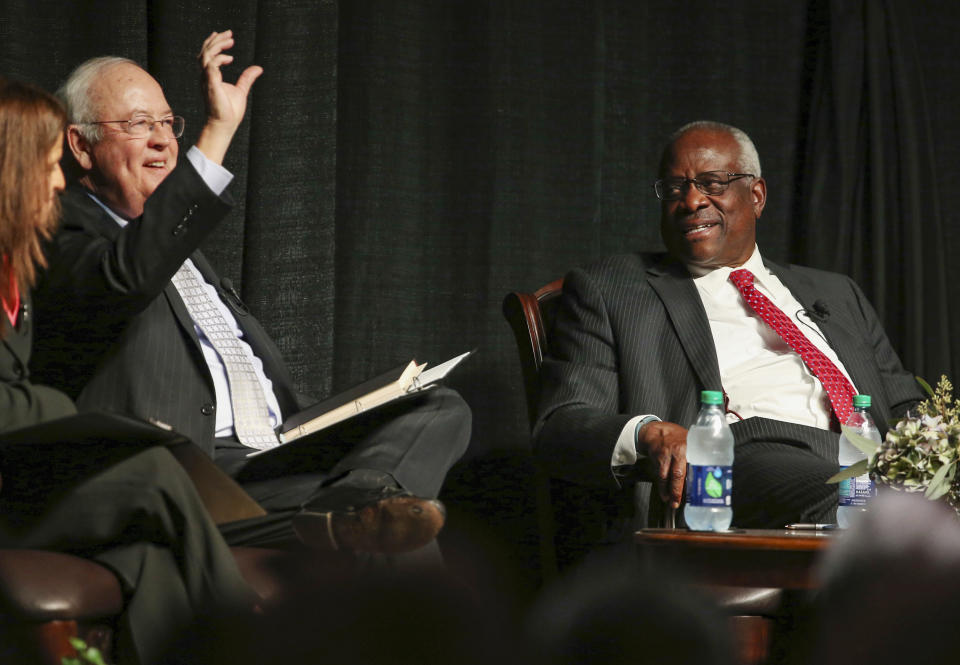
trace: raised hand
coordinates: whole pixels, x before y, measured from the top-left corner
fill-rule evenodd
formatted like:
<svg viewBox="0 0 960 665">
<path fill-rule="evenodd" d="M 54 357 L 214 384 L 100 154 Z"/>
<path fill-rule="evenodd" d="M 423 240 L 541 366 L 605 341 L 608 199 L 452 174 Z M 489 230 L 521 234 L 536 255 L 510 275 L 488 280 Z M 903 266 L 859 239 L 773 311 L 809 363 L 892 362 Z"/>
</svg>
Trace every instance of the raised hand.
<svg viewBox="0 0 960 665">
<path fill-rule="evenodd" d="M 246 68 L 234 84 L 224 81 L 220 68 L 232 62 L 235 57 L 224 52 L 235 44 L 231 29 L 223 32 L 213 32 L 205 40 L 198 57 L 203 71 L 203 84 L 208 112 L 207 121 L 196 145 L 207 158 L 217 163 L 222 162 L 233 136 L 244 116 L 250 90 L 254 82 L 263 72 L 262 67 L 254 65 Z"/>
</svg>

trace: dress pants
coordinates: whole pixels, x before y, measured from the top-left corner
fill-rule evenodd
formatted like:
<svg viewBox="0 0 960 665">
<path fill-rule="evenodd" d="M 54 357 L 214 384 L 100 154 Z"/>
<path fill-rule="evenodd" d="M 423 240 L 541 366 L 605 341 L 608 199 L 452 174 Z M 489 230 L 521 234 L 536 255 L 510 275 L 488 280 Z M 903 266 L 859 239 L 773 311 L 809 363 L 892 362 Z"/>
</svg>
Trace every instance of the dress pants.
<svg viewBox="0 0 960 665">
<path fill-rule="evenodd" d="M 249 458 L 250 449 L 235 441 L 218 440 L 214 462 L 234 478 L 267 511 L 267 515 L 219 525 L 224 536 L 231 545 L 290 547 L 299 542 L 292 529 L 291 519 L 304 504 L 321 494 L 324 488 L 345 479 L 349 472 L 360 469 L 389 476 L 388 480 L 419 497 L 436 498 L 448 470 L 466 451 L 471 432 L 471 416 L 469 408 L 457 392 L 444 387 L 437 387 L 362 414 L 324 430 L 282 446 L 263 455 Z"/>
<path fill-rule="evenodd" d="M 789 522 L 833 523 L 835 519 L 839 487 L 825 482 L 840 469 L 837 460 L 838 434 L 826 430 L 762 418 L 749 418 L 734 425 L 735 447 L 732 506 L 734 511 L 733 526 L 741 528 L 782 528 Z"/>
<path fill-rule="evenodd" d="M 257 596 L 240 575 L 233 555 L 210 518 L 188 476 L 166 448 L 151 446 L 84 476 L 64 490 L 52 489 L 29 499 L 0 500 L 0 546 L 47 549 L 77 554 L 93 559 L 113 570 L 120 581 L 126 597 L 126 607 L 118 637 L 118 655 L 124 662 L 159 663 L 165 652 L 195 621 L 215 617 L 224 612 L 244 612 L 253 606 Z"/>
</svg>

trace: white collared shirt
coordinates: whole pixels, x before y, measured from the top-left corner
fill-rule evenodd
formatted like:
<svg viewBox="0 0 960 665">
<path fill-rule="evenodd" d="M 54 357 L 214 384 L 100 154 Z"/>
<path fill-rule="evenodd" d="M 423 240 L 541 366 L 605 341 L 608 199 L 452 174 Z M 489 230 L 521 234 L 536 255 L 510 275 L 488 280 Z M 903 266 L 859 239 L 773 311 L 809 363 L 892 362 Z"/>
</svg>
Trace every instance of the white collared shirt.
<svg viewBox="0 0 960 665">
<path fill-rule="evenodd" d="M 706 312 L 715 346 L 724 390 L 729 398 L 729 409 L 744 417 L 763 417 L 825 429 L 830 427 L 831 404 L 825 390 L 800 357 L 744 301 L 738 289 L 728 278 L 734 268 L 726 267 L 710 270 L 688 266 Z M 750 270 L 755 275 L 755 287 L 785 313 L 814 345 L 832 361 L 849 380 L 850 376 L 814 321 L 805 313 L 803 307 L 777 277 L 765 267 L 756 245 L 750 259 L 740 267 Z M 637 423 L 651 414 L 632 418 L 623 429 L 615 447 L 612 459 L 613 466 L 634 464 L 637 459 L 635 449 Z M 727 413 L 728 422 L 736 422 L 736 415 Z M 692 423 L 677 423 L 686 427 Z"/>
<path fill-rule="evenodd" d="M 216 405 L 215 437 L 220 438 L 234 437 L 234 420 L 228 380 L 225 367 L 219 355 L 201 329 L 194 322 L 194 327 L 200 342 L 203 354 L 214 384 Z M 233 314 L 220 297 L 215 287 L 206 280 L 189 258 L 183 263 L 200 281 L 208 295 L 237 337 L 245 354 L 251 359 L 257 378 L 263 389 L 270 412 L 271 424 L 274 428 L 281 423 L 281 413 L 277 399 L 272 389 L 272 383 L 264 374 L 262 361 L 254 354 L 252 349 L 243 339 L 243 332 Z M 232 174 L 220 165 L 206 158 L 194 145 L 187 153 L 187 157 L 205 183 L 215 194 L 220 195 L 233 179 Z M 98 204 L 121 226 L 126 226 L 129 222 L 114 212 L 88 190 L 87 195 Z"/>
</svg>

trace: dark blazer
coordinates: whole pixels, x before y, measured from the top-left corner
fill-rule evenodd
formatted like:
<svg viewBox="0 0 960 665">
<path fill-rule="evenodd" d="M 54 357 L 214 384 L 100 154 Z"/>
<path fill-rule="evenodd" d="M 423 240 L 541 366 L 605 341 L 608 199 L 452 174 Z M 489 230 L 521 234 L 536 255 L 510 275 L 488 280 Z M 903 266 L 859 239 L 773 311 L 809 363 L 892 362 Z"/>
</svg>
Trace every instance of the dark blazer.
<svg viewBox="0 0 960 665">
<path fill-rule="evenodd" d="M 170 425 L 213 454 L 216 406 L 214 387 L 193 325 L 183 303 L 169 280 L 189 256 L 233 311 L 246 339 L 262 362 L 285 415 L 301 406 L 290 376 L 272 340 L 231 290 L 226 289 L 197 248 L 230 209 L 230 201 L 211 192 L 186 158 L 181 158 L 179 165 L 147 200 L 143 215 L 122 228 L 78 185 L 71 186 L 62 194 L 63 225 L 49 249 L 49 268 L 34 295 L 40 327 L 33 371 L 45 381 L 64 388 L 83 410 L 117 411 Z"/>
<path fill-rule="evenodd" d="M 11 497 L 7 487 L 0 494 L 0 546 L 79 552 L 104 564 L 117 574 L 126 589 L 124 631 L 142 661 L 159 658 L 169 643 L 182 636 L 205 610 L 226 608 L 232 612 L 251 604 L 253 594 L 240 575 L 232 554 L 211 520 L 187 475 L 165 447 L 148 447 L 119 461 L 103 450 L 93 453 L 90 444 L 78 447 L 63 446 L 25 470 L 17 466 L 2 469 L 7 486 L 31 489 Z M 12 329 L 5 314 L 0 311 L 0 324 L 6 333 L 0 345 L 0 433 L 76 414 L 73 402 L 61 391 L 32 383 L 28 370 L 34 318 L 29 301 L 24 300 L 17 326 Z M 101 463 L 110 460 L 103 468 L 90 469 L 90 457 Z M 17 479 L 18 470 L 27 476 Z"/>
<path fill-rule="evenodd" d="M 32 383 L 29 367 L 34 319 L 29 299 L 23 298 L 16 328 L 12 327 L 5 313 L 0 312 L 0 328 L 5 332 L 0 347 L 0 432 L 21 428 L 73 414 L 76 410 L 71 400 L 63 393 L 47 386 Z"/>
<path fill-rule="evenodd" d="M 610 466 L 614 444 L 627 421 L 637 414 L 654 414 L 664 420 L 690 426 L 699 408 L 699 391 L 723 388 L 709 324 L 697 290 L 683 265 L 661 254 L 617 255 L 567 275 L 557 320 L 551 339 L 551 355 L 544 360 L 540 415 L 535 431 L 536 454 L 552 475 L 585 485 L 615 490 L 618 485 Z M 781 266 L 767 260 L 766 264 L 808 310 L 818 300 L 830 313 L 819 326 L 851 376 L 858 390 L 873 396 L 872 414 L 883 429 L 888 418 L 901 414 L 923 396 L 913 376 L 903 369 L 872 308 L 857 285 L 846 276 L 798 266 Z M 837 435 L 821 430 L 760 418 L 750 418 L 733 426 L 738 461 L 751 442 L 774 441 L 806 451 L 836 467 Z"/>
</svg>

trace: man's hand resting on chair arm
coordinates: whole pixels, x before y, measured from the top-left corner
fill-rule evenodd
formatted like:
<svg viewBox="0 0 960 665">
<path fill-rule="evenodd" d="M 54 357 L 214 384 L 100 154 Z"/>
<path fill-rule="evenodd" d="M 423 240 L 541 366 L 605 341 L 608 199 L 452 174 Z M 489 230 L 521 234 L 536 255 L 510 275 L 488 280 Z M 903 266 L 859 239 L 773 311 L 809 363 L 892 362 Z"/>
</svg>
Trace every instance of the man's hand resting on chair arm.
<svg viewBox="0 0 960 665">
<path fill-rule="evenodd" d="M 638 464 L 644 465 L 656 480 L 657 490 L 664 503 L 676 509 L 681 503 L 686 471 L 686 443 L 687 429 L 674 423 L 659 421 L 647 422 L 640 428 L 637 434 L 636 448 L 638 456 Z"/>
</svg>

